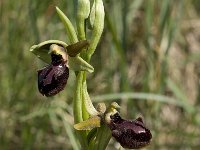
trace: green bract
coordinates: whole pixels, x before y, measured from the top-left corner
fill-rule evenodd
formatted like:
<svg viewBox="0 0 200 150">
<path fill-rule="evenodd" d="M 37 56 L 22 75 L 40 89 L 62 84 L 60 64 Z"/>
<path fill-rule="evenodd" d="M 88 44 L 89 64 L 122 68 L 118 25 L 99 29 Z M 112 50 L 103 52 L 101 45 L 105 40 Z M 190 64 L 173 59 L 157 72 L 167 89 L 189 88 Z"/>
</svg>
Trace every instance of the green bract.
<svg viewBox="0 0 200 150">
<path fill-rule="evenodd" d="M 91 9 L 90 14 L 88 21 L 89 25 L 89 29 L 93 29 L 94 22 L 95 18 L 95 1 L 94 1 Z"/>
<path fill-rule="evenodd" d="M 94 52 L 97 46 L 97 44 L 98 44 L 102 34 L 104 26 L 104 19 L 105 15 L 103 1 L 101 0 L 95 0 L 93 5 L 92 8 L 90 16 L 90 20 L 92 27 L 92 34 L 89 48 L 88 49 L 88 54 L 90 58 L 91 56 Z"/>
<path fill-rule="evenodd" d="M 86 39 L 85 26 L 85 21 L 88 17 L 90 12 L 90 1 L 88 0 L 78 0 L 77 13 L 77 30 L 79 39 Z"/>
</svg>

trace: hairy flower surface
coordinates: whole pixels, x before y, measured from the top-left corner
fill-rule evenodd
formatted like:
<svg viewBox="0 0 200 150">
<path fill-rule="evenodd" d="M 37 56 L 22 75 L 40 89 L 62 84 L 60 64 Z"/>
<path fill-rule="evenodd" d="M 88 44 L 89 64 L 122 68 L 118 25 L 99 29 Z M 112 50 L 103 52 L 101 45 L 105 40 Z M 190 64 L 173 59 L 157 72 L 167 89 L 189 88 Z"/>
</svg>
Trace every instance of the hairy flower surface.
<svg viewBox="0 0 200 150">
<path fill-rule="evenodd" d="M 110 116 L 111 120 L 109 126 L 112 132 L 112 136 L 120 143 L 122 147 L 132 149 L 138 149 L 143 147 L 149 144 L 151 140 L 152 136 L 150 130 L 146 128 L 143 122 L 142 118 L 140 118 L 140 117 L 133 121 L 127 120 L 122 119 L 119 115 L 118 113 L 114 114 L 115 115 Z"/>
</svg>

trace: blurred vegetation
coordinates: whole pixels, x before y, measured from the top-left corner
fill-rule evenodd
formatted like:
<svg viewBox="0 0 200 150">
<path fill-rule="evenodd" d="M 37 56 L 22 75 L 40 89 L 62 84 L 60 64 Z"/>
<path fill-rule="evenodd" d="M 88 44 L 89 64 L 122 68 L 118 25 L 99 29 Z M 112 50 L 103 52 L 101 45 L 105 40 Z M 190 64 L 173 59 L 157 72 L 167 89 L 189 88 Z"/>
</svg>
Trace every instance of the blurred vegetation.
<svg viewBox="0 0 200 150">
<path fill-rule="evenodd" d="M 117 101 L 122 105 L 121 111 L 123 117 L 133 119 L 140 115 L 144 117 L 145 122 L 152 131 L 153 135 L 152 143 L 146 149 L 171 149 L 192 150 L 199 149 L 200 145 L 199 141 L 200 133 L 200 61 L 200 1 L 195 0 L 105 0 L 105 9 L 106 13 L 104 34 L 91 62 L 95 69 L 95 73 L 89 75 L 88 80 L 89 93 L 93 95 L 93 100 L 110 102 Z M 59 39 L 68 42 L 64 29 L 55 11 L 55 5 L 61 8 L 73 22 L 75 22 L 76 0 L 45 0 L 41 1 L 37 0 L 22 0 L 18 1 L 12 0 L 0 0 L 0 47 L 1 51 L 0 62 L 0 149 L 77 149 L 77 145 L 73 129 L 72 102 L 74 82 L 74 73 L 70 71 L 70 77 L 68 83 L 67 88 L 57 96 L 48 99 L 44 97 L 38 92 L 37 85 L 37 69 L 46 65 L 29 52 L 29 48 L 33 45 L 49 39 Z M 107 149 L 116 149 L 120 146 L 112 139 Z"/>
</svg>

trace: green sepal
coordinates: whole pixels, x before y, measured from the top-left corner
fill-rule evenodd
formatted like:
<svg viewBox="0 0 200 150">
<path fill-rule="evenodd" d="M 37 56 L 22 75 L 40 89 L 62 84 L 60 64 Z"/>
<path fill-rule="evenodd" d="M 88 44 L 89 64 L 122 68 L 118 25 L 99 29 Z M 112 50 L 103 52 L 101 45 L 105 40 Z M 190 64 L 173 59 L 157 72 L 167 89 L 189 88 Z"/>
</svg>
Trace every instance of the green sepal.
<svg viewBox="0 0 200 150">
<path fill-rule="evenodd" d="M 100 127 L 101 122 L 101 118 L 98 116 L 94 116 L 82 122 L 75 124 L 74 127 L 76 130 L 90 130 L 97 127 Z"/>
<path fill-rule="evenodd" d="M 52 44 L 56 44 L 65 48 L 66 46 L 67 48 L 67 44 L 65 42 L 57 40 L 50 40 L 42 42 L 37 45 L 33 45 L 30 49 L 30 51 L 36 55 L 36 56 L 42 60 L 47 63 L 50 63 L 51 62 L 51 58 L 49 54 L 48 53 L 50 49 L 50 47 Z"/>
<path fill-rule="evenodd" d="M 47 63 L 51 63 L 51 58 L 49 54 L 50 47 L 52 44 L 56 44 L 65 48 L 66 49 L 68 45 L 65 42 L 57 40 L 47 40 L 49 41 L 45 41 L 37 45 L 33 45 L 30 49 L 30 51 L 36 55 L 36 56 L 42 60 Z M 91 73 L 94 71 L 94 68 L 88 63 L 80 57 L 78 56 L 74 57 L 69 57 L 69 61 L 68 62 L 69 68 L 75 71 L 87 71 Z M 81 50 L 79 50 L 75 50 L 77 51 L 73 54 L 78 53 L 76 52 Z M 78 41 L 77 45 L 79 43 Z M 85 47 L 84 45 L 83 47 Z M 72 54 L 72 51 L 71 52 Z"/>
<path fill-rule="evenodd" d="M 74 57 L 69 57 L 69 63 L 68 61 L 69 68 L 70 68 L 75 71 L 87 71 L 91 73 L 94 72 L 94 68 L 88 63 L 80 57 L 78 56 Z"/>
<path fill-rule="evenodd" d="M 73 25 L 66 15 L 57 7 L 56 6 L 56 11 L 64 26 L 66 30 L 67 34 L 67 36 L 68 36 L 71 43 L 75 43 L 79 40 L 78 39 L 75 29 Z"/>
</svg>

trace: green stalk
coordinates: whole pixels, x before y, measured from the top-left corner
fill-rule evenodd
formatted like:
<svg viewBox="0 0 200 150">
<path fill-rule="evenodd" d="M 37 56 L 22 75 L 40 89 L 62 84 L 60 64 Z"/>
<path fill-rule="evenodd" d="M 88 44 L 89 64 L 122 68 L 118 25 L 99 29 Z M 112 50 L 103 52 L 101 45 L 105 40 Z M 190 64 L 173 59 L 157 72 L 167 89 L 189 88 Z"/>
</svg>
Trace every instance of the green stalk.
<svg viewBox="0 0 200 150">
<path fill-rule="evenodd" d="M 77 123 L 78 123 L 83 121 L 82 110 L 82 84 L 83 76 L 83 72 L 79 71 L 77 75 L 75 90 L 74 99 L 74 109 L 73 107 L 74 113 L 74 122 Z M 81 147 L 87 149 L 88 145 L 87 142 L 87 138 L 86 131 L 76 131 L 77 135 L 78 138 L 81 144 Z"/>
<path fill-rule="evenodd" d="M 90 1 L 88 0 L 78 0 L 77 15 L 77 26 L 78 36 L 79 40 L 85 40 L 86 38 L 85 24 L 85 20 L 88 18 L 90 11 Z M 88 114 L 87 109 L 84 102 L 85 101 L 85 97 L 83 93 L 86 90 L 83 84 L 84 84 L 85 81 L 86 83 L 86 72 L 82 72 L 82 83 L 81 81 L 82 89 L 82 112 L 83 120 L 87 120 L 85 119 L 89 118 L 89 112 Z M 84 59 L 85 59 L 86 51 L 86 49 L 83 49 L 80 56 Z"/>
<path fill-rule="evenodd" d="M 92 34 L 90 41 L 90 46 L 89 44 L 88 50 L 84 50 L 82 51 L 80 56 L 88 62 L 89 62 L 91 57 L 95 50 L 102 34 L 104 26 L 104 15 L 105 17 L 103 2 L 102 0 L 95 0 L 93 4 L 94 11 L 92 11 L 94 18 Z M 77 87 L 79 90 L 77 90 L 77 98 L 82 97 L 81 102 L 77 101 L 75 106 L 74 109 L 80 110 L 78 111 L 74 112 L 78 114 L 77 118 L 81 116 L 78 121 L 85 120 L 88 118 L 88 114 L 92 115 L 90 116 L 98 115 L 98 111 L 94 108 L 93 104 L 89 96 L 87 89 L 86 76 L 86 72 L 79 72 L 77 78 L 77 82 L 78 82 Z M 88 18 L 90 10 L 90 4 L 89 0 L 78 0 L 77 17 L 77 26 L 78 36 L 79 40 L 84 40 L 86 39 L 86 35 L 85 20 Z M 88 141 L 88 143 L 91 143 L 88 149 L 92 150 L 97 148 L 99 150 L 104 150 L 106 147 L 110 139 L 111 135 L 107 126 L 103 125 L 99 128 L 98 127 L 98 131 L 95 141 L 93 138 L 92 141 Z M 82 91 L 79 91 L 81 89 L 78 86 L 80 86 Z M 81 109 L 80 107 L 81 104 Z"/>
<path fill-rule="evenodd" d="M 96 142 L 94 146 L 96 146 L 92 149 L 102 150 L 105 150 L 108 144 L 111 137 L 111 132 L 109 128 L 106 126 L 108 125 L 102 124 L 100 128 L 99 127 L 97 133 L 96 138 Z"/>
<path fill-rule="evenodd" d="M 82 94 L 81 96 L 82 88 L 82 82 L 83 76 L 82 72 L 78 72 L 77 78 L 76 80 L 76 84 L 75 89 L 76 87 L 75 91 L 74 100 L 74 122 L 77 123 L 83 121 L 82 116 Z"/>
</svg>

